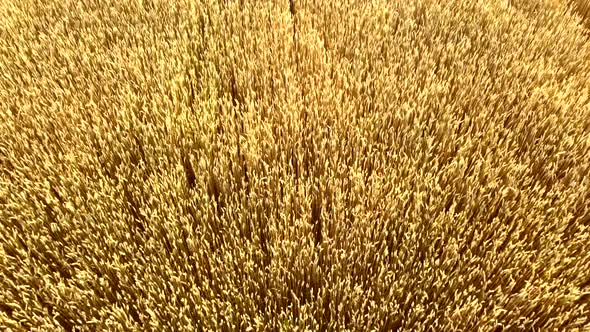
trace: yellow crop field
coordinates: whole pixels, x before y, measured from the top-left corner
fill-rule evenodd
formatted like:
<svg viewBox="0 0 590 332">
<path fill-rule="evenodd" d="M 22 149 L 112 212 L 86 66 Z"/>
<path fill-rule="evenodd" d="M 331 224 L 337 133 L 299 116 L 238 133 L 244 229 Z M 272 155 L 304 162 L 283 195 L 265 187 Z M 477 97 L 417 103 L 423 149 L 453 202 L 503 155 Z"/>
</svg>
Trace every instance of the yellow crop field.
<svg viewBox="0 0 590 332">
<path fill-rule="evenodd" d="M 0 0 L 0 331 L 590 331 L 590 8 L 584 0 L 324 0 L 215 1 L 211 0 Z"/>
</svg>

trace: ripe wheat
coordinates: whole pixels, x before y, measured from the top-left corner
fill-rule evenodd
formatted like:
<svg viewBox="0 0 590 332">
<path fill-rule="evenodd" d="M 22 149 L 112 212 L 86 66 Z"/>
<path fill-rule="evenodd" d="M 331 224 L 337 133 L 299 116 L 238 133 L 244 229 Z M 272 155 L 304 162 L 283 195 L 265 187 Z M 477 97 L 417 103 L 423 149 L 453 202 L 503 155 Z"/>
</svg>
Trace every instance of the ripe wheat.
<svg viewBox="0 0 590 332">
<path fill-rule="evenodd" d="M 590 43 L 587 31 L 588 7 L 580 0 L 576 11 L 550 0 L 303 1 L 117 0 L 4 0 L 0 6 L 0 329 L 16 331 L 147 331 L 590 331 Z"/>
</svg>

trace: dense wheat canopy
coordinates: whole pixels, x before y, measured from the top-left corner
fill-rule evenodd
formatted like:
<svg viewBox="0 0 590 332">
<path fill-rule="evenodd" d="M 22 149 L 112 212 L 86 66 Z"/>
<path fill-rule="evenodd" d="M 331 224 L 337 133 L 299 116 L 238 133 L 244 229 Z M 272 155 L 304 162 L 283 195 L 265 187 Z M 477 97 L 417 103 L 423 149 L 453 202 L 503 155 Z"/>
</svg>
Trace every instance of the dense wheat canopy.
<svg viewBox="0 0 590 332">
<path fill-rule="evenodd" d="M 412 0 L 272 1 L 156 0 L 4 0 L 0 6 L 0 331 L 101 331 L 590 331 L 590 39 L 581 10 L 553 0 Z"/>
</svg>

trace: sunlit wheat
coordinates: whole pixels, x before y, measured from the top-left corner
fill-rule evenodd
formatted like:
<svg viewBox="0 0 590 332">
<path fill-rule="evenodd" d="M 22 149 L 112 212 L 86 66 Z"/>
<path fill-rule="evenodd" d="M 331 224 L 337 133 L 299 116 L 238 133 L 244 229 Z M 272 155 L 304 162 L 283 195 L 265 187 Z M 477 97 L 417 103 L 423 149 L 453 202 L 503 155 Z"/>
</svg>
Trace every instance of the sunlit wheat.
<svg viewBox="0 0 590 332">
<path fill-rule="evenodd" d="M 8 0 L 0 2 L 0 330 L 26 331 L 590 331 L 590 51 L 587 2 L 575 0 L 577 13 L 551 0 L 302 1 L 129 0 Z"/>
</svg>

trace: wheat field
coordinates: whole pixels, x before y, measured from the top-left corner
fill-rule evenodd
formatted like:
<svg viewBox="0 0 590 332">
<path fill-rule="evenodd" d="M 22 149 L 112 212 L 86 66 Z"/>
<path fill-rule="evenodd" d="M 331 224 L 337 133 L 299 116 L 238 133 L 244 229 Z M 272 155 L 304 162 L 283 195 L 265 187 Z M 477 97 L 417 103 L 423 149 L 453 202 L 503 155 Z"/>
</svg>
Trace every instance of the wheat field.
<svg viewBox="0 0 590 332">
<path fill-rule="evenodd" d="M 590 331 L 590 44 L 588 3 L 532 0 L 325 0 L 220 1 L 206 0 L 4 0 L 0 6 L 0 331 Z"/>
</svg>

